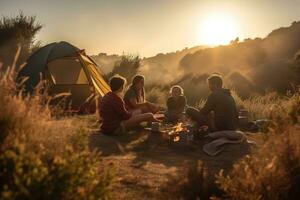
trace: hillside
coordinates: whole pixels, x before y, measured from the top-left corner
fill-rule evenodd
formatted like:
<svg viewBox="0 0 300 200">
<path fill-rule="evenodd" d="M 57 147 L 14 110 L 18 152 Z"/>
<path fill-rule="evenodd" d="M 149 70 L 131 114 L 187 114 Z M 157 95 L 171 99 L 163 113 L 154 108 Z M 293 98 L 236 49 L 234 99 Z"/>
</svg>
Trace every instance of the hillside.
<svg viewBox="0 0 300 200">
<path fill-rule="evenodd" d="M 296 75 L 294 69 L 299 67 L 299 62 L 295 59 L 300 49 L 300 41 L 299 37 L 300 33 L 300 22 L 293 22 L 291 26 L 277 29 L 271 32 L 268 36 L 264 38 L 246 39 L 241 42 L 237 40 L 233 41 L 229 45 L 203 49 L 197 51 L 192 54 L 186 55 L 180 62 L 180 68 L 185 71 L 185 73 L 195 72 L 200 75 L 207 73 L 217 72 L 222 74 L 230 79 L 230 84 L 239 89 L 241 82 L 249 86 L 243 89 L 262 91 L 274 90 L 283 93 L 292 88 L 292 84 L 296 85 L 299 81 L 299 73 Z"/>
<path fill-rule="evenodd" d="M 185 56 L 189 54 L 191 54 L 202 49 L 207 48 L 204 46 L 195 46 L 197 47 L 188 48 L 178 51 L 164 54 L 160 53 L 155 56 L 147 58 L 142 59 L 142 65 L 140 69 L 141 73 L 145 75 L 147 77 L 151 77 L 148 83 L 155 83 L 159 82 L 165 84 L 169 82 L 174 80 L 174 71 L 176 71 L 178 76 L 180 72 L 178 67 L 179 67 L 181 59 Z M 159 72 L 159 74 L 163 74 L 165 78 L 161 79 L 161 76 L 156 76 L 154 77 L 150 75 L 154 73 L 152 72 Z"/>
<path fill-rule="evenodd" d="M 190 53 L 194 53 L 194 52 L 206 47 L 202 46 L 195 46 L 197 47 L 187 48 L 187 47 L 182 50 L 179 50 L 175 52 L 167 53 L 166 54 L 160 53 L 155 56 L 151 57 L 146 57 L 141 60 L 142 65 L 141 69 L 142 73 L 146 74 L 150 72 L 149 70 L 158 70 L 162 68 L 167 71 L 169 71 L 166 69 L 172 69 L 173 71 L 173 67 L 177 68 L 179 65 L 180 60 L 186 55 Z M 105 53 L 100 53 L 97 55 L 93 55 L 91 56 L 98 65 L 101 66 L 101 70 L 106 74 L 112 71 L 113 68 L 116 62 L 120 61 L 121 57 L 121 55 L 115 55 L 117 54 L 109 55 Z"/>
<path fill-rule="evenodd" d="M 241 97 L 246 98 L 254 94 L 263 94 L 274 91 L 284 94 L 289 90 L 294 90 L 294 86 L 299 84 L 300 76 L 300 60 L 298 55 L 300 51 L 300 22 L 294 22 L 288 27 L 279 28 L 273 31 L 264 38 L 246 39 L 240 42 L 238 38 L 227 45 L 212 47 L 198 46 L 190 48 L 186 48 L 180 51 L 164 54 L 160 53 L 153 57 L 143 58 L 139 69 L 140 73 L 145 75 L 147 79 L 147 84 L 161 86 L 168 86 L 175 83 L 183 86 L 187 93 L 194 94 L 194 89 L 191 92 L 191 88 L 200 88 L 201 92 L 194 98 L 193 103 L 204 97 L 201 93 L 206 93 L 205 81 L 208 75 L 216 72 L 222 74 L 224 77 L 226 87 L 234 88 Z M 111 71 L 116 62 L 120 60 L 122 56 L 114 55 L 109 55 L 102 53 L 92 57 L 99 65 L 105 74 Z M 157 76 L 153 76 L 154 72 L 160 74 Z M 189 95 L 193 99 L 192 95 Z"/>
</svg>

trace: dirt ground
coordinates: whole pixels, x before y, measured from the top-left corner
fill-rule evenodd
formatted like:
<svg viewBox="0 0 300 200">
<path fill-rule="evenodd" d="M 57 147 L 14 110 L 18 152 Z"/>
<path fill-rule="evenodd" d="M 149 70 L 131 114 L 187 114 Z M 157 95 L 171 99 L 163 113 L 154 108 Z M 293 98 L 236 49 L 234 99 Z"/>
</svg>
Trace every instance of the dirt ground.
<svg viewBox="0 0 300 200">
<path fill-rule="evenodd" d="M 152 133 L 149 131 L 141 130 L 130 134 L 119 136 L 107 136 L 95 130 L 90 136 L 90 148 L 101 151 L 104 165 L 110 166 L 114 169 L 116 178 L 113 187 L 114 199 L 166 199 L 164 193 L 169 192 L 162 189 L 170 179 L 169 178 L 177 175 L 189 161 L 201 161 L 206 167 L 210 175 L 210 179 L 214 180 L 214 174 L 216 174 L 222 169 L 227 173 L 237 160 L 250 153 L 253 146 L 246 143 L 228 145 L 223 152 L 216 156 L 212 157 L 202 151 L 202 147 L 206 140 L 195 141 L 188 145 L 184 142 L 172 143 L 165 139 L 158 133 Z M 246 134 L 249 140 L 258 142 L 258 133 L 254 134 Z"/>
</svg>

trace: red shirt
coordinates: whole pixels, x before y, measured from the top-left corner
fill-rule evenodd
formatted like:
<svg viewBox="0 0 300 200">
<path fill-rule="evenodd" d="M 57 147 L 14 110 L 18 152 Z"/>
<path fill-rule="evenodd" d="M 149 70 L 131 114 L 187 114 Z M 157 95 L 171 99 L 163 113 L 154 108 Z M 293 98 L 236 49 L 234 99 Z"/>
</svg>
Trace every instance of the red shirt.
<svg viewBox="0 0 300 200">
<path fill-rule="evenodd" d="M 112 92 L 107 92 L 109 93 L 105 94 L 100 103 L 100 115 L 102 119 L 102 123 L 101 128 L 103 132 L 109 134 L 114 132 L 120 125 L 121 121 L 128 120 L 131 116 L 131 114 L 126 110 L 124 100 L 116 94 Z"/>
</svg>

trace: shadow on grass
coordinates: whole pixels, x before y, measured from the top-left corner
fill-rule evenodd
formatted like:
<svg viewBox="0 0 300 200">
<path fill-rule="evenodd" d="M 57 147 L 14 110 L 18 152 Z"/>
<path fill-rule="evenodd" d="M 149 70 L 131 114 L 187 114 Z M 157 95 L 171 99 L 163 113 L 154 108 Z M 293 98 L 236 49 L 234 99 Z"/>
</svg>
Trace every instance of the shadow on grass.
<svg viewBox="0 0 300 200">
<path fill-rule="evenodd" d="M 135 133 L 116 136 L 108 136 L 98 132 L 96 132 L 90 135 L 90 148 L 101 150 L 103 156 L 122 155 L 126 155 L 128 152 L 134 154 L 131 164 L 140 168 L 148 163 L 161 164 L 167 167 L 176 167 L 179 173 L 175 176 L 167 175 L 167 184 L 161 187 L 163 195 L 168 194 L 182 192 L 184 196 L 208 196 L 215 195 L 219 196 L 222 195 L 222 191 L 220 191 L 215 183 L 215 175 L 218 174 L 221 169 L 223 169 L 225 174 L 229 172 L 235 162 L 250 152 L 250 148 L 247 143 L 228 145 L 219 155 L 212 157 L 206 154 L 202 151 L 202 147 L 207 141 L 203 140 L 195 141 L 191 144 L 187 144 L 183 141 L 176 143 L 165 140 L 160 133 L 153 133 L 143 130 L 137 130 Z M 206 192 L 202 194 L 197 187 L 198 183 L 197 176 L 193 179 L 193 175 L 189 174 L 186 177 L 192 177 L 188 182 L 179 182 L 184 179 L 184 174 L 189 172 L 197 162 L 201 162 L 206 169 L 206 178 L 205 176 Z M 187 189 L 192 191 L 189 193 L 183 193 Z M 188 170 L 190 165 L 192 168 Z M 166 196 L 167 199 L 171 196 Z"/>
<path fill-rule="evenodd" d="M 143 164 L 148 162 L 164 164 L 166 166 L 174 167 L 182 166 L 182 163 L 186 161 L 191 161 L 200 160 L 209 168 L 217 168 L 224 169 L 226 171 L 232 166 L 234 162 L 250 152 L 248 144 L 244 143 L 239 144 L 229 145 L 219 155 L 212 157 L 206 154 L 202 151 L 202 147 L 207 141 L 203 140 L 195 141 L 191 144 L 186 145 L 185 141 L 175 143 L 164 139 L 161 134 L 142 130 L 137 130 L 133 133 L 115 136 L 108 136 L 96 131 L 90 135 L 90 147 L 93 149 L 97 149 L 102 152 L 102 156 L 106 156 L 122 154 L 128 152 L 133 152 L 136 156 L 133 162 Z"/>
</svg>

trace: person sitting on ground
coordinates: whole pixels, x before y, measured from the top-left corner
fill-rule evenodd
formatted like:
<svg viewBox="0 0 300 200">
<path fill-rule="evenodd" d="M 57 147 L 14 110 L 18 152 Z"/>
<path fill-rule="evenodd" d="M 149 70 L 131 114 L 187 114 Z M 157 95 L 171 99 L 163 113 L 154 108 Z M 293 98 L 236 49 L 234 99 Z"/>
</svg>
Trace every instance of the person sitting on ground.
<svg viewBox="0 0 300 200">
<path fill-rule="evenodd" d="M 236 129 L 237 125 L 238 117 L 236 105 L 235 101 L 231 94 L 229 89 L 222 88 L 222 84 L 223 84 L 221 76 L 217 74 L 213 74 L 207 79 L 208 81 L 209 89 L 211 90 L 211 94 L 208 97 L 206 102 L 204 106 L 200 111 L 196 109 L 191 107 L 187 108 L 186 113 L 192 120 L 197 122 L 199 126 L 208 125 L 210 131 L 234 130 Z M 210 121 L 208 115 L 213 111 L 212 124 Z"/>
<path fill-rule="evenodd" d="M 144 85 L 145 77 L 141 75 L 137 75 L 133 77 L 132 82 L 132 83 L 129 88 L 126 92 L 124 96 L 124 100 L 126 105 L 126 107 L 133 115 L 141 113 L 146 113 L 148 112 L 155 113 L 162 109 L 158 106 L 154 104 L 147 101 L 146 102 L 145 96 L 145 92 Z"/>
<path fill-rule="evenodd" d="M 186 107 L 186 98 L 184 95 L 184 93 L 183 88 L 178 85 L 176 85 L 172 87 L 170 91 L 171 96 L 168 98 L 167 103 L 167 110 L 166 115 L 167 121 L 174 122 L 178 122 L 178 120 L 184 116 L 184 112 Z"/>
<path fill-rule="evenodd" d="M 105 134 L 116 134 L 123 133 L 133 128 L 138 126 L 142 122 L 155 122 L 159 121 L 154 117 L 152 113 L 148 113 L 140 114 L 134 116 L 125 108 L 125 104 L 122 98 L 123 93 L 126 82 L 126 78 L 119 76 L 115 76 L 110 79 L 109 84 L 112 91 L 105 94 L 100 103 L 100 108 L 99 112 L 102 119 L 101 131 Z"/>
</svg>

